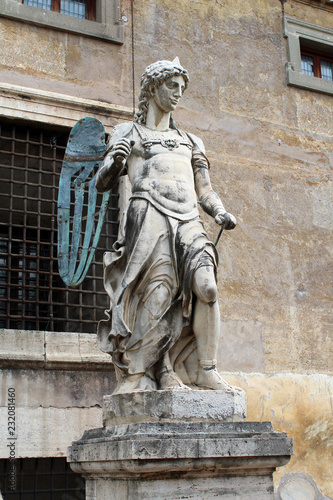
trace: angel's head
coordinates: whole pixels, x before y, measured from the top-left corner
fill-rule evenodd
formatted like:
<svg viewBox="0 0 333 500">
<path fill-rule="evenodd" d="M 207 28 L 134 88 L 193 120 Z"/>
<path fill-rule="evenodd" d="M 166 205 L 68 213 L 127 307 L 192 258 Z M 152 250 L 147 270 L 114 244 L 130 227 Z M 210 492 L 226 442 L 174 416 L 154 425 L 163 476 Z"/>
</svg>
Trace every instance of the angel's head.
<svg viewBox="0 0 333 500">
<path fill-rule="evenodd" d="M 180 64 L 178 57 L 173 61 L 162 60 L 152 64 L 147 67 L 141 78 L 141 91 L 139 97 L 138 111 L 134 117 L 134 121 L 145 124 L 147 114 L 149 101 L 152 97 L 156 100 L 157 99 L 163 98 L 162 86 L 167 89 L 173 87 L 178 89 L 178 93 L 173 100 L 170 95 L 171 111 L 175 108 L 182 93 L 187 87 L 189 80 L 188 72 Z M 174 101 L 174 106 L 172 106 L 172 101 Z"/>
</svg>

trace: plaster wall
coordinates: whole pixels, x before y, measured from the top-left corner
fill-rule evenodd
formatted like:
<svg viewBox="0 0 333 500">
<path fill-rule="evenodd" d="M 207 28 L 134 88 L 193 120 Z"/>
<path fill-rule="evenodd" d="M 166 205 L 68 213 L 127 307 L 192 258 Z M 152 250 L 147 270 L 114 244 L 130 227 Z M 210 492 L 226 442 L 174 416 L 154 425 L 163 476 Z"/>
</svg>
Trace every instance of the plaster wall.
<svg viewBox="0 0 333 500">
<path fill-rule="evenodd" d="M 238 221 L 236 231 L 223 233 L 218 249 L 221 264 L 219 268 L 219 298 L 221 307 L 222 339 L 219 356 L 219 369 L 241 373 L 233 376 L 238 385 L 248 390 L 249 420 L 272 420 L 275 427 L 295 438 L 295 454 L 290 464 L 276 474 L 276 487 L 283 478 L 299 478 L 299 492 L 311 485 L 316 496 L 308 498 L 333 498 L 332 443 L 332 310 L 332 194 L 333 147 L 332 96 L 286 85 L 287 44 L 283 34 L 282 6 L 280 0 L 210 0 L 142 0 L 134 2 L 135 94 L 138 94 L 140 76 L 146 65 L 158 59 L 178 57 L 190 73 L 191 84 L 174 116 L 180 127 L 192 131 L 204 140 L 211 163 L 211 175 L 214 186 Z M 125 42 L 121 45 L 0 18 L 0 82 L 5 83 L 128 107 L 132 107 L 132 90 L 131 13 L 129 0 L 122 0 L 122 12 L 129 20 L 125 25 Z M 284 7 L 286 15 L 328 28 L 333 26 L 333 9 L 316 7 L 294 0 L 288 0 Z M 219 228 L 204 215 L 209 234 L 215 240 Z"/>
</svg>

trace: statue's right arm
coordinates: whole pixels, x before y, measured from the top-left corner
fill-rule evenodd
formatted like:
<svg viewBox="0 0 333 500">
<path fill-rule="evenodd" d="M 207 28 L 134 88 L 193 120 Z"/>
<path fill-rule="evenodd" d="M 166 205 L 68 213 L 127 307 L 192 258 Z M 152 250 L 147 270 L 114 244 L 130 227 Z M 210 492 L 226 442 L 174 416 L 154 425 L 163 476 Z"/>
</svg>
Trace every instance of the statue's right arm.
<svg viewBox="0 0 333 500">
<path fill-rule="evenodd" d="M 123 171 L 125 167 L 127 159 L 131 152 L 131 148 L 130 143 L 127 139 L 122 139 L 121 141 L 117 141 L 113 146 L 111 150 L 106 155 L 104 159 L 101 167 L 97 174 L 96 183 L 96 187 L 98 191 L 103 192 L 112 189 L 119 176 Z"/>
<path fill-rule="evenodd" d="M 131 152 L 131 143 L 127 138 L 123 136 L 124 129 L 124 125 L 128 128 L 128 124 L 125 124 L 115 127 L 108 143 L 106 153 L 102 165 L 97 174 L 96 179 L 96 187 L 98 191 L 103 192 L 112 189 L 118 178 L 123 173 L 127 159 Z"/>
</svg>

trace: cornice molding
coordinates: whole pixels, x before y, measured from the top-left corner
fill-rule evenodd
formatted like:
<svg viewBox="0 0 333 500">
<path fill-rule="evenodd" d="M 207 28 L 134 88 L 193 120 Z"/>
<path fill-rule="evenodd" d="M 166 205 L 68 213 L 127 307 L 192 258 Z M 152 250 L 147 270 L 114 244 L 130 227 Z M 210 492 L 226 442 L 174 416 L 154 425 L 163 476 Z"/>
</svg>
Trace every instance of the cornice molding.
<svg viewBox="0 0 333 500">
<path fill-rule="evenodd" d="M 22 119 L 46 124 L 63 126 L 72 128 L 77 121 L 85 116 L 92 116 L 101 120 L 108 132 L 120 121 L 129 121 L 133 119 L 133 109 L 109 103 L 82 98 L 40 90 L 3 83 L 0 83 L 0 116 L 13 119 Z"/>
</svg>

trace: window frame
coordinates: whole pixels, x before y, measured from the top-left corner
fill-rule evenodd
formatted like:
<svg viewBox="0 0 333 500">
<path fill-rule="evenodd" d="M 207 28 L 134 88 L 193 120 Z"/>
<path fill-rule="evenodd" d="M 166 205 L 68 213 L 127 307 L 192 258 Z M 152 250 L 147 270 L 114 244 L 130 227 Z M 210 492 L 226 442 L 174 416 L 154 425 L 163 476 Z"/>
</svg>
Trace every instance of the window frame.
<svg viewBox="0 0 333 500">
<path fill-rule="evenodd" d="M 4 17 L 38 26 L 44 27 L 88 37 L 96 38 L 120 44 L 124 43 L 124 24 L 121 18 L 120 4 L 120 0 L 96 0 L 96 20 L 81 19 L 76 17 L 28 5 L 24 5 L 21 0 L 1 0 L 0 5 L 0 17 Z"/>
<path fill-rule="evenodd" d="M 326 54 L 329 59 L 333 54 L 333 30 L 328 28 L 319 26 L 295 19 L 286 16 L 284 20 L 284 35 L 287 39 L 288 55 L 288 61 L 286 66 L 287 78 L 287 84 L 293 86 L 328 94 L 333 95 L 333 82 L 314 76 L 307 75 L 302 73 L 301 62 L 301 51 L 314 50 L 317 54 L 322 53 Z"/>
<path fill-rule="evenodd" d="M 95 21 L 96 19 L 96 0 L 87 0 L 86 3 L 86 20 Z M 61 0 L 51 0 L 51 7 L 50 11 L 54 12 L 61 13 Z M 24 4 L 25 0 L 22 0 L 22 4 Z M 73 17 L 77 17 L 75 16 L 70 16 Z M 67 15 L 69 14 L 64 14 Z"/>
<path fill-rule="evenodd" d="M 326 61 L 332 63 L 333 63 L 333 54 L 326 53 L 321 51 L 317 51 L 317 50 L 305 47 L 303 47 L 301 43 L 301 56 L 304 55 L 312 57 L 314 60 L 314 77 L 322 79 L 321 68 L 321 61 Z"/>
<path fill-rule="evenodd" d="M 295 0 L 296 2 L 311 6 L 311 7 L 320 9 L 328 11 L 332 11 L 333 5 L 333 0 Z"/>
</svg>

